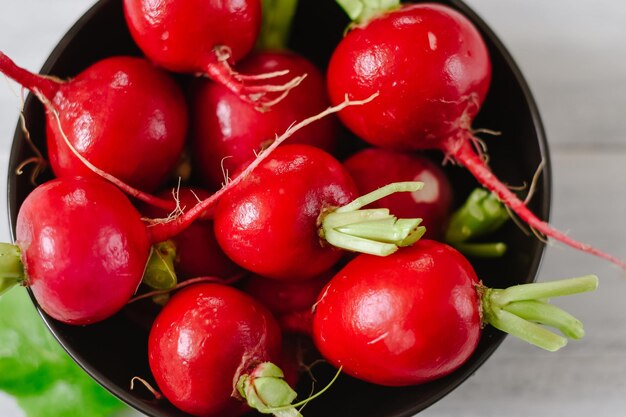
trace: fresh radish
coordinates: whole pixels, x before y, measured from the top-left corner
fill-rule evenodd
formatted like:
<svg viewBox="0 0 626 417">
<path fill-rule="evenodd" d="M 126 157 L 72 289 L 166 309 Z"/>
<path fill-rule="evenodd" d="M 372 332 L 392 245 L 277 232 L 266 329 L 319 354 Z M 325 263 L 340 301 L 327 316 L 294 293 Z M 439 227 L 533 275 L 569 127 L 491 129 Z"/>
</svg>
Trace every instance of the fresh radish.
<svg viewBox="0 0 626 417">
<path fill-rule="evenodd" d="M 69 324 L 83 325 L 100 321 L 114 314 L 126 304 L 140 284 L 150 251 L 148 235 L 139 214 L 124 194 L 114 186 L 100 179 L 80 178 L 63 178 L 50 181 L 38 187 L 24 200 L 17 217 L 16 234 L 16 246 L 2 244 L 2 270 L 13 271 L 13 280 L 29 287 L 43 310 L 53 318 Z M 21 269 L 23 274 L 14 274 Z"/>
<path fill-rule="evenodd" d="M 195 277 L 210 276 L 228 278 L 240 273 L 241 269 L 224 254 L 217 242 L 214 231 L 212 209 L 196 219 L 191 225 L 172 238 L 175 252 L 175 259 L 174 263 L 176 274 L 179 278 L 184 279 Z M 180 211 L 185 211 L 193 207 L 202 200 L 210 197 L 210 193 L 203 189 L 195 187 L 180 187 L 176 194 Z M 152 205 L 141 205 L 140 211 L 144 216 L 152 218 L 166 218 L 170 214 Z M 171 191 L 162 191 L 156 197 L 166 200 Z"/>
<path fill-rule="evenodd" d="M 297 395 L 284 381 L 280 369 L 271 363 L 279 360 L 281 349 L 281 334 L 277 323 L 268 310 L 249 296 L 234 288 L 218 284 L 196 284 L 178 291 L 165 306 L 156 318 L 150 332 L 148 344 L 148 357 L 151 370 L 162 393 L 174 406 L 194 416 L 207 417 L 226 417 L 237 416 L 249 411 L 242 400 L 247 399 L 248 404 L 266 408 L 288 406 Z M 295 409 L 293 414 L 275 414 L 289 416 L 299 416 Z"/>
<path fill-rule="evenodd" d="M 420 240 L 414 245 L 386 257 L 360 255 L 345 266 L 329 283 L 322 292 L 313 312 L 313 336 L 315 344 L 325 359 L 348 374 L 369 382 L 391 386 L 412 385 L 434 380 L 450 373 L 466 362 L 477 346 L 483 325 L 489 324 L 550 351 L 557 350 L 566 344 L 567 339 L 544 328 L 539 323 L 559 329 L 567 338 L 580 339 L 584 333 L 581 322 L 562 310 L 546 302 L 547 298 L 594 290 L 597 286 L 597 276 L 588 276 L 560 281 L 520 285 L 501 290 L 485 288 L 480 282 L 470 264 L 458 251 L 442 243 L 430 240 Z"/>
<path fill-rule="evenodd" d="M 411 181 L 423 182 L 425 186 L 421 190 L 411 193 L 396 193 L 377 201 L 373 206 L 389 208 L 391 212 L 400 217 L 417 217 L 422 218 L 422 225 L 426 227 L 426 236 L 432 239 L 441 237 L 444 225 L 451 213 L 453 197 L 452 187 L 445 173 L 441 168 L 426 157 L 417 153 L 402 152 L 379 148 L 367 148 L 352 155 L 347 159 L 343 163 L 355 181 L 360 193 L 367 193 L 392 182 Z"/>
<path fill-rule="evenodd" d="M 242 281 L 241 289 L 253 297 L 265 306 L 276 316 L 311 309 L 318 297 L 322 289 L 334 274 L 334 270 L 328 270 L 317 276 L 308 279 L 293 281 L 282 281 L 266 278 L 259 275 L 253 274 Z"/>
<path fill-rule="evenodd" d="M 358 251 L 370 251 L 382 255 L 395 251 L 399 245 L 409 244 L 423 234 L 423 228 L 418 227 L 420 219 L 400 220 L 389 214 L 389 210 L 359 211 L 363 204 L 361 200 L 349 205 L 357 196 L 356 188 L 352 179 L 340 163 L 329 154 L 316 147 L 290 144 L 279 147 L 243 181 L 220 200 L 215 210 L 215 231 L 218 242 L 224 251 L 233 261 L 246 269 L 269 278 L 290 280 L 310 278 L 327 270 L 343 256 L 343 252 L 336 247 Z M 421 184 L 412 182 L 412 190 L 418 189 Z"/>
<path fill-rule="evenodd" d="M 626 262 L 577 241 L 537 218 L 520 199 L 494 176 L 477 150 L 477 140 L 472 134 L 471 123 L 483 103 L 490 83 L 491 65 L 487 48 L 478 31 L 466 17 L 447 6 L 433 3 L 403 4 L 395 0 L 384 2 L 384 9 L 364 6 L 372 3 L 338 0 L 352 18 L 358 20 L 332 53 L 327 75 L 328 89 L 332 104 L 350 97 L 361 97 L 379 93 L 377 99 L 363 106 L 346 109 L 339 114 L 341 120 L 357 135 L 373 145 L 400 150 L 435 149 L 443 151 L 447 158 L 464 165 L 482 185 L 492 191 L 525 222 L 536 231 L 578 249 L 599 256 L 626 269 Z"/>
<path fill-rule="evenodd" d="M 303 79 L 304 75 L 299 74 L 283 85 L 271 84 L 259 84 L 277 76 L 285 75 L 287 71 L 242 75 L 232 70 L 232 65 L 248 54 L 254 46 L 258 36 L 261 23 L 261 0 L 230 0 L 218 1 L 188 0 L 184 1 L 164 0 L 156 2 L 152 0 L 124 0 L 124 11 L 131 34 L 138 45 L 148 58 L 159 65 L 171 71 L 205 75 L 226 87 L 241 98 L 262 108 L 270 106 L 284 97 L 286 93 Z"/>
<path fill-rule="evenodd" d="M 222 85 L 203 79 L 198 81 L 193 89 L 192 126 L 194 168 L 198 170 L 200 180 L 212 188 L 218 188 L 224 181 L 224 175 L 231 175 L 243 164 L 248 161 L 279 133 L 283 132 L 293 123 L 324 110 L 329 104 L 325 89 L 325 81 L 320 71 L 307 59 L 292 52 L 284 51 L 265 51 L 253 53 L 240 63 L 239 70 L 248 73 L 274 72 L 285 68 L 291 73 L 307 73 L 306 79 L 284 99 L 265 112 L 259 112 L 253 104 L 240 100 L 238 96 Z M 335 116 L 324 119 L 301 130 L 291 138 L 290 143 L 305 143 L 317 146 L 331 152 L 340 130 Z M 282 76 L 275 80 L 287 82 L 287 76 Z"/>
<path fill-rule="evenodd" d="M 64 134 L 74 148 L 92 164 L 116 178 L 144 191 L 152 191 L 160 185 L 179 160 L 188 126 L 187 106 L 180 88 L 167 74 L 144 59 L 132 57 L 110 57 L 95 63 L 70 80 L 64 81 L 31 73 L 15 65 L 7 56 L 0 52 L 0 71 L 37 95 L 46 105 L 48 155 L 52 169 L 57 177 L 96 175 L 67 147 Z"/>
</svg>

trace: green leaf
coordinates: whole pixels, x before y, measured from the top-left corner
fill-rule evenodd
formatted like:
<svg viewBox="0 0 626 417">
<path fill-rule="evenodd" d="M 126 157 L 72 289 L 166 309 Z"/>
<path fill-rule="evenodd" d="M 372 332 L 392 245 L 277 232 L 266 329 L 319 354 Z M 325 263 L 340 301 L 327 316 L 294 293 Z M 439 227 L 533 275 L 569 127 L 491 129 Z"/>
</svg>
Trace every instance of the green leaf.
<svg viewBox="0 0 626 417">
<path fill-rule="evenodd" d="M 85 373 L 68 355 L 60 346 L 48 330 L 37 313 L 24 288 L 15 288 L 0 297 L 0 389 L 15 397 L 17 402 L 28 417 L 107 417 L 123 408 L 123 404 L 112 396 Z"/>
</svg>

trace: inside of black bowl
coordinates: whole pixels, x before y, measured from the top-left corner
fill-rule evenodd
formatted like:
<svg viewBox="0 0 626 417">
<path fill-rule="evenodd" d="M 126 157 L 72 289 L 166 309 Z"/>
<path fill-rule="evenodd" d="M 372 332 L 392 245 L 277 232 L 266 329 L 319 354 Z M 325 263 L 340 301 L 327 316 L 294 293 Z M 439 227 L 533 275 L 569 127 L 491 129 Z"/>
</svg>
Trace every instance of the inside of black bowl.
<svg viewBox="0 0 626 417">
<path fill-rule="evenodd" d="M 486 101 L 473 126 L 501 132 L 500 136 L 486 137 L 492 170 L 509 185 L 524 185 L 534 175 L 541 161 L 545 161 L 543 173 L 529 207 L 541 218 L 548 219 L 550 199 L 550 167 L 547 147 L 538 112 L 526 83 L 509 54 L 488 27 L 472 11 L 459 1 L 445 2 L 460 10 L 470 18 L 480 30 L 489 47 L 493 68 L 492 85 Z M 157 310 L 140 307 L 128 307 L 114 317 L 98 324 L 82 327 L 64 325 L 41 313 L 48 326 L 67 351 L 90 375 L 124 401 L 148 415 L 162 417 L 187 416 L 164 401 L 156 401 L 148 391 L 140 388 L 130 391 L 130 379 L 139 376 L 153 383 L 147 361 L 147 337 L 150 324 Z M 483 363 L 502 341 L 504 334 L 486 327 L 477 350 L 467 363 L 449 376 L 427 384 L 402 388 L 386 388 L 365 383 L 343 376 L 320 398 L 307 405 L 305 415 L 331 417 L 337 416 L 386 417 L 411 416 L 440 399 L 466 379 Z M 139 55 L 139 50 L 132 41 L 125 24 L 120 0 L 102 0 L 80 19 L 62 40 L 46 62 L 41 72 L 69 78 L 98 59 L 117 54 Z M 342 11 L 333 1 L 301 0 L 297 12 L 290 47 L 307 56 L 323 68 L 348 22 Z M 543 251 L 543 244 L 537 239 L 529 236 L 510 221 L 497 237 L 509 244 L 508 254 L 497 260 L 471 260 L 480 277 L 488 286 L 503 287 L 534 280 Z M 27 175 L 14 175 L 18 165 L 32 155 L 19 126 L 15 134 L 9 167 L 8 190 L 9 213 L 13 235 L 19 206 L 33 188 Z M 43 107 L 30 95 L 24 107 L 28 130 L 40 150 L 45 151 L 45 131 Z M 446 170 L 455 187 L 459 201 L 464 199 L 477 182 L 461 167 L 447 166 Z M 315 367 L 320 386 L 330 379 L 335 371 L 329 367 Z M 299 392 L 309 393 L 310 381 L 304 381 Z M 433 154 L 440 161 L 443 155 Z"/>
</svg>

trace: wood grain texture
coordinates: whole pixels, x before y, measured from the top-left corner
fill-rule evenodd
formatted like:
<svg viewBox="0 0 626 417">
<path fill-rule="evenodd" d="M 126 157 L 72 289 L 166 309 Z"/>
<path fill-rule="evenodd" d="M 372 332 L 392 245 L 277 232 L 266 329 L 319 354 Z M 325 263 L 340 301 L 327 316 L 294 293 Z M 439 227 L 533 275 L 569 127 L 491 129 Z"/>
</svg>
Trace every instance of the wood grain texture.
<svg viewBox="0 0 626 417">
<path fill-rule="evenodd" d="M 551 223 L 576 238 L 626 258 L 626 147 L 626 3 L 613 0 L 544 1 L 538 0 L 467 0 L 469 4 L 488 22 L 517 60 L 537 100 L 546 127 L 553 160 L 554 193 Z M 591 273 L 600 275 L 601 285 L 596 293 L 558 302 L 585 322 L 587 334 L 583 341 L 573 342 L 557 354 L 549 354 L 509 337 L 484 366 L 458 389 L 419 415 L 433 417 L 458 415 L 468 417 L 519 417 L 531 415 L 580 417 L 592 415 L 615 417 L 626 415 L 626 309 L 626 277 L 623 272 L 597 259 L 555 244 L 549 247 L 538 279 L 542 281 Z M 38 69 L 62 35 L 92 3 L 81 0 L 56 0 L 53 4 L 39 0 L 3 1 L 0 16 L 0 49 L 27 68 Z M 15 84 L 0 82 L 0 207 L 6 207 L 6 169 L 10 144 L 20 107 Z M 18 417 L 22 415 L 9 398 L 0 393 L 0 417 Z M 0 240 L 9 241 L 8 220 L 0 220 Z"/>
</svg>

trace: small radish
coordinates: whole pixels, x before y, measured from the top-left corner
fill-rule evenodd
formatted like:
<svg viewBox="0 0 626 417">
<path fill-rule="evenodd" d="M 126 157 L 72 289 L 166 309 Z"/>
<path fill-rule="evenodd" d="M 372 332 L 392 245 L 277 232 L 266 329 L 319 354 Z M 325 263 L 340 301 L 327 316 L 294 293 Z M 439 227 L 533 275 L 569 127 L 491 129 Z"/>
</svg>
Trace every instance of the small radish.
<svg viewBox="0 0 626 417">
<path fill-rule="evenodd" d="M 106 58 L 92 65 L 70 80 L 64 81 L 31 73 L 15 65 L 7 56 L 0 52 L 0 71 L 37 95 L 46 105 L 48 158 L 56 177 L 96 175 L 73 154 L 65 143 L 64 134 L 78 152 L 98 168 L 139 189 L 151 191 L 158 187 L 177 163 L 182 150 L 188 125 L 186 104 L 182 92 L 176 83 L 164 72 L 143 59 L 123 56 Z"/>
<path fill-rule="evenodd" d="M 2 270 L 6 271 L 7 266 L 15 272 L 22 268 L 22 275 L 12 275 L 14 281 L 29 287 L 43 310 L 53 318 L 69 324 L 83 325 L 100 321 L 114 314 L 126 304 L 140 284 L 150 251 L 150 244 L 146 230 L 139 214 L 124 194 L 114 186 L 100 179 L 78 178 L 64 178 L 50 181 L 38 187 L 24 200 L 17 217 L 16 234 L 16 246 L 2 244 Z"/>
<path fill-rule="evenodd" d="M 332 277 L 334 273 L 333 269 L 316 276 L 308 279 L 293 281 L 282 281 L 266 278 L 259 275 L 253 274 L 244 279 L 240 287 L 245 292 L 249 294 L 264 305 L 276 316 L 311 309 L 318 297 L 321 290 Z"/>
<path fill-rule="evenodd" d="M 491 80 L 491 65 L 487 48 L 478 31 L 466 17 L 447 6 L 433 3 L 403 4 L 394 0 L 385 2 L 384 7 L 367 8 L 368 2 L 337 0 L 357 22 L 337 46 L 332 55 L 327 74 L 328 89 L 332 104 L 350 97 L 360 97 L 378 93 L 377 99 L 363 106 L 346 109 L 339 114 L 340 119 L 358 136 L 373 145 L 400 150 L 437 149 L 443 151 L 447 158 L 464 165 L 484 187 L 492 191 L 526 223 L 540 233 L 558 240 L 579 250 L 596 255 L 626 268 L 626 262 L 577 241 L 537 218 L 522 201 L 494 176 L 476 150 L 476 140 L 471 131 L 471 123 L 484 101 Z"/>
<path fill-rule="evenodd" d="M 165 306 L 156 318 L 151 329 L 148 342 L 148 357 L 151 371 L 163 395 L 177 408 L 194 416 L 207 417 L 226 417 L 237 416 L 249 411 L 242 400 L 247 399 L 249 405 L 270 407 L 288 406 L 297 395 L 284 381 L 280 369 L 271 363 L 279 360 L 281 349 L 281 334 L 277 323 L 268 310 L 249 296 L 234 288 L 218 284 L 195 284 L 178 291 Z M 294 414 L 283 415 L 298 416 L 294 409 Z"/>
<path fill-rule="evenodd" d="M 391 212 L 400 217 L 417 217 L 422 218 L 422 225 L 426 227 L 426 236 L 432 239 L 436 239 L 442 235 L 444 225 L 451 212 L 453 197 L 452 187 L 444 172 L 440 167 L 424 156 L 416 153 L 402 152 L 379 148 L 367 148 L 352 155 L 347 159 L 343 163 L 355 181 L 360 193 L 366 193 L 392 182 L 411 181 L 418 181 L 424 183 L 423 189 L 413 193 L 396 193 L 377 201 L 372 206 L 389 208 Z"/>
<path fill-rule="evenodd" d="M 348 374 L 371 383 L 392 386 L 413 385 L 433 380 L 449 374 L 466 362 L 477 346 L 483 325 L 489 324 L 550 351 L 557 350 L 566 344 L 567 339 L 548 330 L 537 323 L 557 328 L 567 337 L 579 340 L 584 333 L 581 323 L 566 312 L 546 302 L 547 298 L 594 290 L 597 286 L 597 276 L 588 276 L 560 281 L 519 285 L 503 290 L 490 289 L 482 286 L 470 264 L 459 252 L 447 245 L 432 240 L 420 240 L 414 245 L 386 257 L 360 255 L 345 266 L 329 283 L 322 292 L 313 312 L 313 336 L 315 344 L 325 359 Z"/>
<path fill-rule="evenodd" d="M 240 273 L 241 269 L 226 256 L 219 246 L 215 237 L 212 212 L 208 212 L 201 216 L 188 227 L 172 238 L 176 253 L 174 265 L 177 276 L 182 279 L 206 276 L 212 276 L 224 278 L 228 278 Z M 177 193 L 180 210 L 185 211 L 192 208 L 200 201 L 210 197 L 210 193 L 203 189 L 195 187 L 181 187 Z M 152 218 L 166 218 L 169 213 L 150 205 L 141 205 L 140 210 L 144 216 Z M 171 194 L 170 190 L 157 194 L 157 198 L 167 199 Z"/>
<path fill-rule="evenodd" d="M 170 71 L 205 75 L 228 88 L 241 98 L 260 107 L 270 106 L 304 78 L 299 76 L 282 85 L 258 85 L 258 81 L 263 81 L 287 73 L 285 71 L 248 75 L 243 75 L 233 71 L 232 66 L 251 51 L 256 42 L 261 24 L 261 0 L 232 0 L 216 1 L 194 0 L 179 1 L 171 0 L 124 0 L 124 13 L 132 36 L 140 48 L 149 59 Z"/>
<path fill-rule="evenodd" d="M 319 70 L 305 58 L 292 52 L 284 51 L 265 51 L 253 53 L 240 63 L 239 69 L 247 73 L 273 72 L 284 68 L 293 73 L 307 73 L 306 79 L 284 99 L 265 112 L 259 112 L 252 103 L 241 101 L 238 96 L 222 85 L 205 80 L 199 80 L 193 90 L 192 125 L 194 168 L 198 170 L 200 180 L 212 188 L 218 188 L 224 181 L 224 175 L 231 175 L 243 164 L 248 161 L 279 133 L 283 132 L 293 123 L 324 110 L 329 104 L 325 89 L 325 81 Z M 301 130 L 291 138 L 290 143 L 305 143 L 317 146 L 331 152 L 340 130 L 335 116 L 324 119 Z M 286 80 L 286 76 L 276 78 L 277 81 Z"/>
<path fill-rule="evenodd" d="M 349 205 L 357 196 L 356 188 L 352 179 L 340 163 L 329 154 L 316 147 L 290 144 L 279 147 L 237 186 L 220 200 L 215 210 L 215 229 L 217 240 L 224 251 L 234 262 L 248 270 L 269 278 L 289 280 L 310 278 L 328 270 L 345 254 L 335 246 L 362 251 L 371 250 L 382 255 L 395 251 L 410 236 L 419 238 L 424 230 L 418 227 L 420 219 L 400 220 L 390 215 L 388 210 L 358 211 L 363 206 L 357 202 L 354 209 Z M 385 234 L 383 238 L 378 237 L 379 232 Z M 372 217 L 382 213 L 382 218 Z"/>
</svg>

